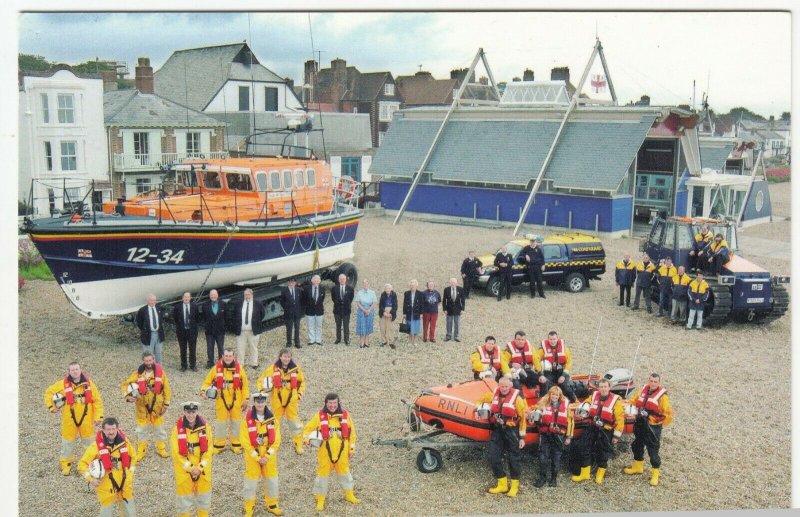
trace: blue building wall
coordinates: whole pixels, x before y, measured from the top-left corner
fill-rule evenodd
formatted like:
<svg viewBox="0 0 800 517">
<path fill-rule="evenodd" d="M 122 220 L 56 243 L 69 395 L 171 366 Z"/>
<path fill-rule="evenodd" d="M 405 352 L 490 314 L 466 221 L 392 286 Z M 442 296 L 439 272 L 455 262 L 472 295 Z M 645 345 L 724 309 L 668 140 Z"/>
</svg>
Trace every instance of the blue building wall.
<svg viewBox="0 0 800 517">
<path fill-rule="evenodd" d="M 753 182 L 748 198 L 745 201 L 745 206 L 742 217 L 742 221 L 757 219 L 771 216 L 771 201 L 769 193 L 768 182 L 765 180 L 758 180 Z M 758 204 L 761 210 L 756 210 Z"/>
<path fill-rule="evenodd" d="M 419 184 L 407 206 L 408 211 L 466 218 L 472 218 L 477 203 L 477 219 L 497 220 L 497 206 L 500 206 L 499 220 L 506 222 L 516 222 L 530 192 L 518 190 L 502 190 L 473 187 Z M 529 224 L 543 225 L 547 208 L 547 226 L 569 227 L 569 213 L 572 212 L 572 229 L 595 230 L 596 216 L 599 215 L 599 230 L 603 232 L 627 231 L 630 227 L 634 200 L 629 196 L 606 198 L 546 193 L 538 193 L 524 221 Z M 381 206 L 387 209 L 398 211 L 411 184 L 389 181 L 381 181 Z"/>
<path fill-rule="evenodd" d="M 676 209 L 674 215 L 679 216 L 687 215 L 688 189 L 686 185 L 689 176 L 687 168 L 683 172 L 679 181 L 676 193 Z"/>
</svg>

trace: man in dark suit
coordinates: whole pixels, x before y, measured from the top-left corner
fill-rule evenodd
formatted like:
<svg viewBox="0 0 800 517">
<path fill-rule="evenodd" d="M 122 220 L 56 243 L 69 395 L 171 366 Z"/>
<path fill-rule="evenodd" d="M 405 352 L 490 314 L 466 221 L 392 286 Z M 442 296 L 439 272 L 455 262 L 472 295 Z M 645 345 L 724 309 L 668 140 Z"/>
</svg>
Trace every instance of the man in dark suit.
<svg viewBox="0 0 800 517">
<path fill-rule="evenodd" d="M 297 288 L 295 279 L 288 279 L 287 286 L 281 289 L 281 304 L 284 314 L 284 319 L 286 330 L 286 347 L 291 348 L 293 340 L 295 348 L 301 348 L 299 337 L 299 328 L 301 319 L 304 315 L 303 308 L 302 294 L 299 288 Z"/>
<path fill-rule="evenodd" d="M 537 239 L 532 238 L 529 245 L 525 246 L 520 253 L 520 263 L 526 264 L 529 279 L 530 297 L 535 298 L 535 289 L 538 289 L 538 293 L 541 298 L 545 298 L 543 291 L 543 272 L 545 268 L 545 262 L 542 249 Z"/>
<path fill-rule="evenodd" d="M 156 303 L 158 298 L 153 294 L 148 294 L 147 299 L 147 304 L 138 310 L 136 318 L 136 324 L 140 331 L 140 337 L 143 347 L 143 351 L 153 353 L 157 363 L 161 363 L 162 355 L 162 348 L 165 337 L 163 325 L 164 319 L 164 311 L 162 307 Z"/>
<path fill-rule="evenodd" d="M 338 278 L 338 284 L 333 286 L 331 291 L 331 295 L 333 302 L 333 311 L 336 324 L 336 339 L 335 344 L 339 344 L 343 337 L 346 345 L 349 345 L 349 328 L 352 302 L 354 297 L 354 291 L 352 287 L 347 284 L 347 276 L 341 273 Z"/>
<path fill-rule="evenodd" d="M 225 335 L 225 303 L 219 297 L 217 290 L 213 289 L 209 293 L 209 300 L 203 303 L 200 309 L 200 312 L 205 324 L 205 333 L 207 344 L 208 361 L 206 366 L 209 368 L 216 364 L 215 353 L 215 344 L 217 351 L 217 358 L 221 358 L 223 354 L 224 341 Z"/>
<path fill-rule="evenodd" d="M 246 364 L 246 356 L 249 349 L 251 360 L 250 364 L 253 369 L 258 369 L 259 365 L 258 358 L 258 350 L 259 336 L 263 331 L 263 320 L 265 313 L 264 304 L 253 299 L 253 293 L 252 289 L 246 288 L 243 294 L 243 299 L 235 304 L 232 321 L 232 328 L 233 332 L 237 337 L 237 357 L 241 364 Z"/>
<path fill-rule="evenodd" d="M 465 299 L 468 299 L 473 283 L 477 280 L 481 273 L 482 263 L 475 255 L 475 250 L 470 250 L 466 259 L 462 262 L 461 271 L 464 287 L 463 286 Z"/>
<path fill-rule="evenodd" d="M 460 317 L 465 309 L 465 301 L 464 288 L 457 286 L 457 278 L 451 278 L 448 287 L 444 289 L 442 302 L 443 306 L 443 310 L 446 315 L 446 334 L 445 341 L 449 341 L 452 337 L 455 341 L 460 342 Z"/>
<path fill-rule="evenodd" d="M 311 280 L 310 284 L 306 285 L 303 290 L 304 297 L 303 298 L 304 310 L 306 317 L 309 346 L 314 344 L 322 346 L 322 327 L 324 311 L 324 300 L 325 294 L 324 289 L 320 286 L 321 279 L 319 275 L 314 275 Z"/>
<path fill-rule="evenodd" d="M 187 365 L 193 371 L 197 371 L 196 364 L 196 345 L 198 333 L 198 309 L 197 304 L 192 301 L 191 293 L 185 292 L 183 295 L 182 303 L 173 305 L 172 313 L 172 317 L 175 324 L 176 332 L 180 350 L 181 366 L 180 371 L 187 371 Z"/>
<path fill-rule="evenodd" d="M 497 268 L 495 274 L 499 280 L 497 299 L 500 302 L 504 291 L 506 298 L 510 300 L 513 259 L 512 255 L 507 252 L 506 246 L 502 246 L 500 250 L 495 257 L 494 264 Z"/>
</svg>

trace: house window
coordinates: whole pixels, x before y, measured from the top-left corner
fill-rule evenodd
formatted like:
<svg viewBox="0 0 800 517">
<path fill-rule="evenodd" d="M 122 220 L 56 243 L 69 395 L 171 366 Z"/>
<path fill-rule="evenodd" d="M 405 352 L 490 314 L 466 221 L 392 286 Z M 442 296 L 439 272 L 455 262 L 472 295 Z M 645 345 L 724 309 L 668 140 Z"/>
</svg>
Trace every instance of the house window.
<svg viewBox="0 0 800 517">
<path fill-rule="evenodd" d="M 77 170 L 77 154 L 76 150 L 77 144 L 74 142 L 61 142 L 61 171 L 73 171 Z"/>
<path fill-rule="evenodd" d="M 400 103 L 396 102 L 379 102 L 379 120 L 382 122 L 391 122 L 393 113 L 399 109 Z"/>
<path fill-rule="evenodd" d="M 380 147 L 382 144 L 384 140 L 386 132 L 380 131 L 378 134 L 378 146 Z"/>
<path fill-rule="evenodd" d="M 45 151 L 46 169 L 48 171 L 53 171 L 53 166 L 52 147 L 50 141 L 45 141 L 44 144 Z"/>
<path fill-rule="evenodd" d="M 49 123 L 49 104 L 48 95 L 42 92 L 41 97 L 43 120 L 44 123 Z"/>
<path fill-rule="evenodd" d="M 151 190 L 151 178 L 136 178 L 136 191 L 137 195 L 143 194 Z"/>
<path fill-rule="evenodd" d="M 361 181 L 361 157 L 341 157 L 341 172 L 342 176 L 348 176 L 352 177 L 356 181 Z"/>
<path fill-rule="evenodd" d="M 58 94 L 58 119 L 59 123 L 66 123 L 70 124 L 74 123 L 74 94 Z"/>
<path fill-rule="evenodd" d="M 65 191 L 65 205 L 68 203 L 75 205 L 78 205 L 82 199 L 81 192 L 81 188 L 66 188 Z"/>
<path fill-rule="evenodd" d="M 191 157 L 195 156 L 200 154 L 200 132 L 187 132 L 186 135 L 186 153 Z"/>
<path fill-rule="evenodd" d="M 395 93 L 395 85 L 392 83 L 386 83 L 384 86 L 384 94 L 386 95 L 393 96 Z"/>
<path fill-rule="evenodd" d="M 149 135 L 145 132 L 133 132 L 134 157 L 140 165 L 149 165 Z"/>
<path fill-rule="evenodd" d="M 249 87 L 245 86 L 239 86 L 239 111 L 249 111 L 250 106 L 249 101 Z"/>
<path fill-rule="evenodd" d="M 265 111 L 278 111 L 278 89 L 274 87 L 265 87 Z"/>
</svg>

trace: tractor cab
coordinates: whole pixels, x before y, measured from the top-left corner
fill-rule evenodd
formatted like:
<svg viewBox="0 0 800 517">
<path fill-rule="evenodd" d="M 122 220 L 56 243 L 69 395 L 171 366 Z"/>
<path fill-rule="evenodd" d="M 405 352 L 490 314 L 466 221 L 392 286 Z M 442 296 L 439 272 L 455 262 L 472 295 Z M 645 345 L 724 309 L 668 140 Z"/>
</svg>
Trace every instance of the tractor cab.
<svg viewBox="0 0 800 517">
<path fill-rule="evenodd" d="M 688 269 L 689 253 L 692 249 L 692 242 L 696 234 L 700 233 L 703 226 L 707 224 L 709 233 L 713 236 L 720 233 L 727 242 L 730 250 L 734 252 L 738 250 L 738 243 L 735 224 L 729 221 L 714 219 L 701 218 L 671 217 L 666 220 L 657 216 L 646 240 L 640 243 L 640 251 L 647 252 L 651 259 L 656 263 L 663 258 L 670 257 L 676 267 L 683 265 Z"/>
</svg>

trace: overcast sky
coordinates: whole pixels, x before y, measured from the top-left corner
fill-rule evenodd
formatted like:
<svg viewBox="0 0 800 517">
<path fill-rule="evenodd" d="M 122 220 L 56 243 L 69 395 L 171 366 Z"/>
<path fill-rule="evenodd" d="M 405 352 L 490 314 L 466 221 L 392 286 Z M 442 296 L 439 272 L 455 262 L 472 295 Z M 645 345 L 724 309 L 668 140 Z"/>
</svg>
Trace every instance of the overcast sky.
<svg viewBox="0 0 800 517">
<path fill-rule="evenodd" d="M 689 13 L 531 12 L 371 13 L 314 13 L 310 15 L 314 49 L 320 51 L 323 68 L 338 56 L 363 72 L 390 71 L 394 76 L 412 74 L 421 67 L 438 78 L 448 77 L 451 68 L 468 67 L 478 48 L 483 46 L 496 81 L 509 81 L 529 67 L 538 79 L 548 79 L 552 66 L 569 66 L 573 84 L 577 83 L 599 34 L 620 104 L 649 94 L 653 104 L 691 103 L 695 79 L 697 105 L 707 89 L 711 106 L 719 113 L 741 104 L 767 117 L 791 110 L 790 13 L 745 13 L 693 12 Z M 59 13 L 19 13 L 19 52 L 43 55 L 48 60 L 72 64 L 96 58 L 127 61 L 132 78 L 137 57 L 148 56 L 156 71 L 174 50 L 249 40 L 260 62 L 281 76 L 302 82 L 303 62 L 313 56 L 308 13 Z M 592 73 L 601 71 L 598 59 Z"/>
</svg>

